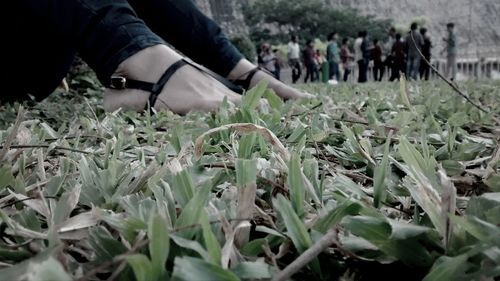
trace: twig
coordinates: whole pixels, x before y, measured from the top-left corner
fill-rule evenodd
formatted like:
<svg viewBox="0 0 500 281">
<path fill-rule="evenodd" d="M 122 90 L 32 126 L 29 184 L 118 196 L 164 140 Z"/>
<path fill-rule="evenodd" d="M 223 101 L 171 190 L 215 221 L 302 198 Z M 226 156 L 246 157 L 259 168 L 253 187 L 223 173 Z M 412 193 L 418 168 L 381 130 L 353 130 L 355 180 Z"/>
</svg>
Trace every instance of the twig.
<svg viewBox="0 0 500 281">
<path fill-rule="evenodd" d="M 371 125 L 368 122 L 362 121 L 348 120 L 340 118 L 332 118 L 334 117 L 330 118 L 335 121 L 348 123 L 359 124 L 367 126 Z M 388 125 L 383 124 L 379 126 L 386 128 L 387 129 L 391 129 L 396 131 L 400 129 L 399 128 L 390 126 Z"/>
<path fill-rule="evenodd" d="M 335 243 L 336 239 L 336 233 L 335 229 L 331 229 L 319 240 L 311 247 L 305 251 L 295 260 L 284 269 L 280 272 L 275 275 L 272 281 L 284 281 L 289 280 L 291 276 L 298 272 L 298 271 L 304 267 L 315 258 L 322 252 L 331 245 Z"/>
<path fill-rule="evenodd" d="M 123 259 L 118 267 L 107 280 L 108 281 L 114 281 L 121 273 L 126 267 L 127 265 L 127 261 Z"/>
<path fill-rule="evenodd" d="M 0 207 L 0 209 L 3 209 L 16 204 L 19 203 L 26 201 L 38 199 L 41 199 L 38 197 L 28 197 L 26 198 L 14 201 L 10 203 L 4 205 Z M 54 196 L 44 196 L 44 198 L 53 199 L 58 199 L 58 197 Z"/>
<path fill-rule="evenodd" d="M 50 148 L 50 145 L 12 145 L 7 147 L 10 149 L 20 149 L 39 148 Z M 62 150 L 80 153 L 85 154 L 95 154 L 92 152 L 90 152 L 76 149 L 67 147 L 55 146 L 56 147 L 52 147 L 52 149 L 57 150 Z M 2 149 L 6 148 L 7 146 L 0 146 L 0 149 Z"/>
<path fill-rule="evenodd" d="M 412 42 L 416 48 L 420 56 L 429 67 L 444 81 L 456 92 L 461 96 L 468 102 L 481 111 L 485 113 L 491 113 L 487 110 L 486 110 L 479 105 L 477 104 L 473 101 L 466 95 L 453 83 L 437 70 L 425 57 L 422 53 L 420 49 L 417 45 L 412 32 L 410 32 L 410 36 L 412 40 Z"/>
<path fill-rule="evenodd" d="M 40 182 L 29 186 L 25 188 L 25 193 L 28 193 L 36 189 L 37 188 L 42 186 L 48 183 L 50 181 L 48 180 L 46 181 Z M 15 196 L 11 194 L 4 197 L 0 198 L 0 204 L 2 204 L 5 202 L 7 202 L 15 197 Z"/>
<path fill-rule="evenodd" d="M 323 102 L 319 102 L 318 104 L 308 109 L 303 111 L 303 112 L 290 115 L 290 117 L 296 117 L 305 115 L 322 106 L 323 104 Z"/>
</svg>

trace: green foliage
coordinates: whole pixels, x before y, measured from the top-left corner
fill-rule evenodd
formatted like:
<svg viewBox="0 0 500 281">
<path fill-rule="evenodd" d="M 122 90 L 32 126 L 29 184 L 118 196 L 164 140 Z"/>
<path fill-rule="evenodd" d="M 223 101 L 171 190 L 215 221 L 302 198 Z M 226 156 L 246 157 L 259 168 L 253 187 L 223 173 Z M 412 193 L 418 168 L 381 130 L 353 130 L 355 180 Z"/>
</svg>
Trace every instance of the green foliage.
<svg viewBox="0 0 500 281">
<path fill-rule="evenodd" d="M 256 47 L 254 43 L 248 36 L 235 36 L 230 38 L 231 43 L 241 52 L 244 57 L 250 61 L 255 61 L 257 54 Z"/>
<path fill-rule="evenodd" d="M 385 39 L 387 35 L 387 31 L 391 25 L 391 21 L 387 20 L 380 20 L 370 16 L 363 16 L 355 10 L 349 9 L 336 9 L 320 0 L 305 1 L 297 0 L 259 0 L 250 2 L 242 8 L 247 23 L 250 27 L 251 38 L 255 42 L 269 41 L 275 43 L 284 42 L 288 42 L 291 34 L 296 34 L 303 40 L 319 38 L 325 41 L 328 34 L 334 31 L 338 32 L 341 37 L 356 37 L 359 31 L 366 30 L 372 38 Z"/>
<path fill-rule="evenodd" d="M 476 100 L 491 108 L 492 114 L 481 113 L 439 83 L 409 82 L 405 84 L 329 85 L 314 84 L 302 87 L 318 96 L 310 100 L 284 102 L 262 84 L 248 93 L 239 109 L 224 103 L 216 113 L 191 113 L 181 117 L 168 112 L 147 116 L 131 112 L 103 114 L 97 93 L 80 96 L 56 96 L 29 109 L 24 122 L 16 132 L 11 125 L 0 128 L 2 146 L 11 133 L 16 145 L 26 145 L 23 149 L 10 147 L 0 168 L 0 216 L 4 240 L 0 240 L 0 280 L 105 280 L 113 276 L 117 280 L 247 280 L 270 279 L 332 229 L 337 233 L 334 243 L 294 276 L 294 280 L 336 280 L 348 275 L 354 280 L 371 280 L 374 273 L 389 272 L 392 279 L 417 280 L 494 280 L 500 276 L 500 196 L 496 179 L 500 174 L 497 154 L 499 125 L 490 117 L 500 114 L 499 82 L 465 83 L 460 85 Z M 14 123 L 16 105 L 4 105 L 4 124 Z M 259 104 L 261 97 L 267 99 L 268 105 Z"/>
</svg>

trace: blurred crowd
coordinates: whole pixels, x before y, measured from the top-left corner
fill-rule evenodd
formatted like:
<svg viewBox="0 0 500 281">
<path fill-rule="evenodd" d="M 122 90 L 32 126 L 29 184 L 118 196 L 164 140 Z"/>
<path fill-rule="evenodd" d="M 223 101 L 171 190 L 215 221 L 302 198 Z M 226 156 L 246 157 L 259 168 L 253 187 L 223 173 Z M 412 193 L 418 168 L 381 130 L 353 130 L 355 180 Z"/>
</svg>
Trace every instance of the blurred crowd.
<svg viewBox="0 0 500 281">
<path fill-rule="evenodd" d="M 372 39 L 366 31 L 360 31 L 356 39 L 344 38 L 339 41 L 339 35 L 334 31 L 327 36 L 328 41 L 326 51 L 315 48 L 315 43 L 312 39 L 306 40 L 305 46 L 301 46 L 298 36 L 292 35 L 287 47 L 287 63 L 291 70 L 292 82 L 296 83 L 303 77 L 303 83 L 325 80 L 332 84 L 336 84 L 342 81 L 347 82 L 353 71 L 357 69 L 357 82 L 363 83 L 368 81 L 368 70 L 373 72 L 372 81 L 383 81 L 385 76 L 390 81 L 398 80 L 404 74 L 408 79 L 419 80 L 429 80 L 431 68 L 427 62 L 431 62 L 431 51 L 433 44 L 426 28 L 421 27 L 416 23 L 412 23 L 409 32 L 403 35 L 394 28 L 389 28 L 387 37 L 383 42 L 376 38 Z M 273 49 L 269 43 L 263 43 L 260 47 L 258 58 L 259 66 L 273 74 L 277 79 L 281 79 L 281 69 L 285 64 L 277 53 L 278 49 Z M 447 36 L 443 39 L 445 46 L 441 53 L 446 54 L 447 60 L 446 76 L 452 80 L 456 79 L 457 69 L 456 57 L 457 53 L 457 46 L 453 23 L 446 24 Z"/>
</svg>

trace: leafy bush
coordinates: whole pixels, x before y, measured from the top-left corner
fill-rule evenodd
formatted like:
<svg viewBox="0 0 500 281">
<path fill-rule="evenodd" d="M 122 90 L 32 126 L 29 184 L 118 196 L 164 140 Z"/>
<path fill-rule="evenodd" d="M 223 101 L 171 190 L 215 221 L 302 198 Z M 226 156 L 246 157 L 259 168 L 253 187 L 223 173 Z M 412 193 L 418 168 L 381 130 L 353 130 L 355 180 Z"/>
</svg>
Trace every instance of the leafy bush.
<svg viewBox="0 0 500 281">
<path fill-rule="evenodd" d="M 390 20 L 379 20 L 372 16 L 365 16 L 352 9 L 336 9 L 320 0 L 305 1 L 297 0 L 259 0 L 255 1 L 249 1 L 247 5 L 243 7 L 243 11 L 246 21 L 250 28 L 251 39 L 255 42 L 259 42 L 268 41 L 274 44 L 278 44 L 281 42 L 288 42 L 291 34 L 297 34 L 302 41 L 318 38 L 322 40 L 326 40 L 327 35 L 334 31 L 338 32 L 341 37 L 356 37 L 359 31 L 366 30 L 372 38 L 385 39 L 387 36 L 387 32 L 392 23 Z"/>
<path fill-rule="evenodd" d="M 248 36 L 235 36 L 230 39 L 234 46 L 242 53 L 245 58 L 252 62 L 256 61 L 257 52 L 256 51 L 256 47 L 254 43 L 252 42 Z"/>
</svg>

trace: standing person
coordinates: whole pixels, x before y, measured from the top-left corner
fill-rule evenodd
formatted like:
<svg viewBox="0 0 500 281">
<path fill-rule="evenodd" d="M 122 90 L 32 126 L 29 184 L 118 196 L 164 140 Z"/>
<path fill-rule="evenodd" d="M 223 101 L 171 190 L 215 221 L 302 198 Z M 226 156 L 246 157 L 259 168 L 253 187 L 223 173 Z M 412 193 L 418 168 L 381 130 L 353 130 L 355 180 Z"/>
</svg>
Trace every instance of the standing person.
<svg viewBox="0 0 500 281">
<path fill-rule="evenodd" d="M 430 37 L 427 33 L 427 29 L 426 28 L 422 28 L 420 29 L 420 33 L 422 36 L 424 41 L 422 48 L 422 53 L 425 59 L 429 62 L 431 61 L 431 53 L 432 43 Z M 429 80 L 430 70 L 430 66 L 425 62 L 421 62 L 420 67 L 420 78 L 421 80 L 426 79 L 424 80 Z"/>
<path fill-rule="evenodd" d="M 374 81 L 382 81 L 383 76 L 385 71 L 385 68 L 384 63 L 382 57 L 383 57 L 383 53 L 382 48 L 379 44 L 379 40 L 375 38 L 373 42 L 374 46 L 372 50 L 372 55 L 374 63 L 373 72 Z"/>
<path fill-rule="evenodd" d="M 279 55 L 278 54 L 278 50 L 274 48 L 273 53 L 276 59 L 275 60 L 275 75 L 276 79 L 281 80 L 280 78 L 281 74 L 282 61 Z"/>
<path fill-rule="evenodd" d="M 400 78 L 400 74 L 405 72 L 405 45 L 401 40 L 401 34 L 397 33 L 395 38 L 396 40 L 392 48 L 392 52 L 391 56 L 392 56 L 394 61 L 392 67 L 391 75 L 390 80 L 391 82 L 395 80 Z"/>
<path fill-rule="evenodd" d="M 291 40 L 288 44 L 288 61 L 290 66 L 292 70 L 292 82 L 295 83 L 298 81 L 302 73 L 300 61 L 300 47 L 298 41 L 298 36 L 296 35 L 292 35 Z"/>
<path fill-rule="evenodd" d="M 338 38 L 338 36 L 336 32 L 332 32 L 328 37 L 329 43 L 327 47 L 327 58 L 329 66 L 329 80 L 331 80 L 335 77 L 337 82 L 338 81 L 340 80 L 340 71 L 339 67 L 340 57 L 340 52 L 339 47 L 337 42 Z"/>
<path fill-rule="evenodd" d="M 306 70 L 306 75 L 303 83 L 307 83 L 307 82 L 310 77 L 310 81 L 313 82 L 316 80 L 316 71 L 317 71 L 316 67 L 315 56 L 314 43 L 312 40 L 308 40 L 306 44 L 306 47 L 303 52 L 303 57 L 304 63 Z"/>
<path fill-rule="evenodd" d="M 316 66 L 316 75 L 317 79 L 321 81 L 320 75 L 323 73 L 323 67 L 326 60 L 325 56 L 323 55 L 319 49 L 317 49 L 315 53 L 315 57 L 314 58 Z"/>
<path fill-rule="evenodd" d="M 447 26 L 447 30 L 448 34 L 447 38 L 443 38 L 443 40 L 446 44 L 445 48 L 442 52 L 442 53 L 446 51 L 447 53 L 447 68 L 446 75 L 452 79 L 450 80 L 454 81 L 456 79 L 457 69 L 457 61 L 456 63 L 457 55 L 457 46 L 456 37 L 454 33 L 454 23 L 448 23 Z M 451 77 L 450 76 L 450 69 L 451 71 Z"/>
<path fill-rule="evenodd" d="M 392 56 L 392 48 L 396 40 L 395 37 L 396 33 L 396 29 L 394 27 L 390 27 L 388 34 L 388 37 L 386 41 L 383 45 L 383 50 L 385 57 L 384 63 L 385 67 L 389 70 L 389 69 L 392 70 L 392 67 L 394 60 Z"/>
<path fill-rule="evenodd" d="M 406 73 L 408 77 L 413 79 L 417 81 L 419 72 L 420 62 L 421 58 L 420 57 L 419 50 L 421 50 L 423 43 L 423 39 L 421 35 L 417 30 L 419 25 L 415 22 L 411 24 L 411 29 L 407 36 L 406 35 L 407 61 Z"/>
<path fill-rule="evenodd" d="M 275 78 L 277 78 L 276 73 L 276 63 L 277 59 L 275 55 L 271 50 L 271 47 L 269 43 L 263 43 L 261 47 L 261 52 L 259 56 L 260 58 L 259 66 L 263 68 L 274 75 Z"/>
<path fill-rule="evenodd" d="M 342 41 L 342 44 L 340 54 L 341 59 L 343 68 L 344 70 L 344 74 L 343 81 L 346 82 L 348 81 L 348 78 L 351 71 L 351 63 L 354 58 L 354 57 L 350 51 L 349 48 L 348 43 L 349 45 L 349 39 L 345 37 Z"/>
<path fill-rule="evenodd" d="M 354 47 L 355 61 L 357 62 L 358 66 L 358 81 L 359 83 L 363 83 L 367 81 L 367 65 L 365 61 L 364 54 L 364 49 L 366 49 L 366 41 L 365 39 L 367 35 L 367 31 L 362 31 L 358 33 L 358 38 L 356 39 L 354 43 Z"/>
<path fill-rule="evenodd" d="M 364 31 L 364 35 L 363 40 L 361 45 L 361 49 L 363 54 L 364 66 L 364 81 L 362 82 L 366 82 L 368 79 L 368 73 L 369 63 L 371 59 L 372 61 L 372 52 L 373 48 L 370 44 L 368 37 L 367 31 Z"/>
</svg>

